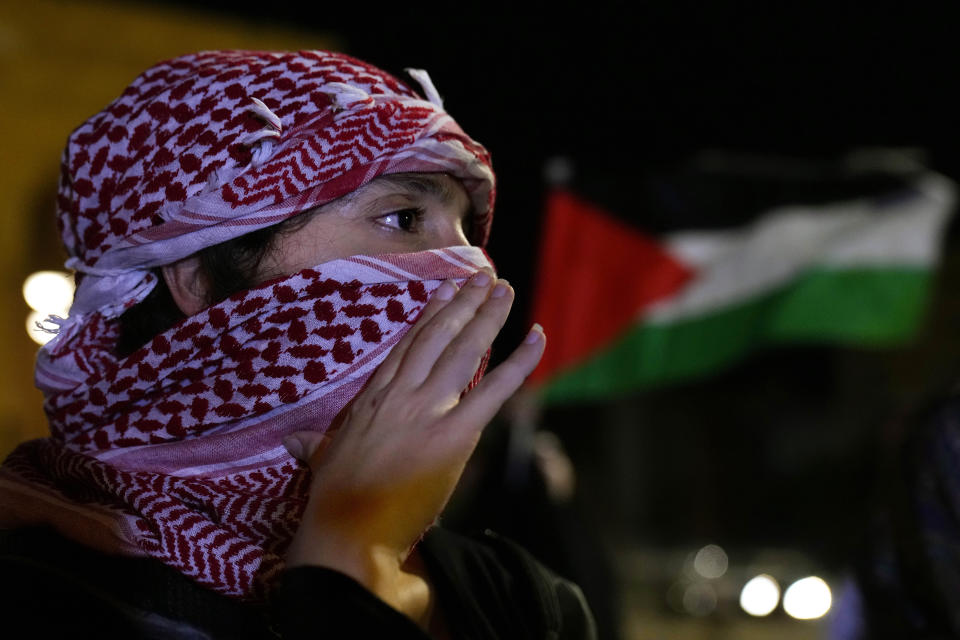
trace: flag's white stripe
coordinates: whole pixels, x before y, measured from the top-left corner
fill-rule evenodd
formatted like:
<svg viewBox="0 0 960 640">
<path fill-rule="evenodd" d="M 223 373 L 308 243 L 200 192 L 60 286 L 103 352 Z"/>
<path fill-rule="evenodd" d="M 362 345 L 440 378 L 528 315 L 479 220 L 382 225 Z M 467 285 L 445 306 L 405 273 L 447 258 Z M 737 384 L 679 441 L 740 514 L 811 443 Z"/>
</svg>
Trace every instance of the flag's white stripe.
<svg viewBox="0 0 960 640">
<path fill-rule="evenodd" d="M 862 267 L 930 267 L 938 257 L 943 229 L 955 204 L 955 188 L 952 182 L 941 176 L 931 175 L 918 180 L 913 191 L 892 202 L 863 199 L 817 207 L 784 207 L 773 210 L 746 228 L 719 232 L 682 232 L 664 239 L 667 249 L 681 260 L 697 269 L 697 274 L 679 294 L 646 310 L 642 315 L 645 322 L 661 324 L 731 306 L 780 287 L 807 270 L 814 268 L 840 269 Z"/>
</svg>

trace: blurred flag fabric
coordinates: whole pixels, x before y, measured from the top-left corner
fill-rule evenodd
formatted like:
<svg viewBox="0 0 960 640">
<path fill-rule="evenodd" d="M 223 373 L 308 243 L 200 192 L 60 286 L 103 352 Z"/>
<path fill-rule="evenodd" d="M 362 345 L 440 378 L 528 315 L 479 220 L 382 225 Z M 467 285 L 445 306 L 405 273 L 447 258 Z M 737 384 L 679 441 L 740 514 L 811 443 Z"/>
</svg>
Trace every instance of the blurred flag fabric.
<svg viewBox="0 0 960 640">
<path fill-rule="evenodd" d="M 763 345 L 794 342 L 890 346 L 910 340 L 921 321 L 944 231 L 955 202 L 954 183 L 939 174 L 925 173 L 905 188 L 883 194 L 816 205 L 775 206 L 740 228 L 703 231 L 683 230 L 652 238 L 566 189 L 556 189 L 548 196 L 536 282 L 533 317 L 544 326 L 548 349 L 529 383 L 541 389 L 545 403 L 597 399 L 632 390 L 692 379 L 722 369 Z"/>
</svg>

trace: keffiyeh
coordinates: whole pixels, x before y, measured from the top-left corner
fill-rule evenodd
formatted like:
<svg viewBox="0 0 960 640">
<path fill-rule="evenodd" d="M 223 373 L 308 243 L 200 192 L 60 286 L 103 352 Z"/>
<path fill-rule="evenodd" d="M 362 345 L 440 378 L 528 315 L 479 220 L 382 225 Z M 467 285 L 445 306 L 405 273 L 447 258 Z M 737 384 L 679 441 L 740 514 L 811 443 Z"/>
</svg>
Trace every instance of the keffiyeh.
<svg viewBox="0 0 960 640">
<path fill-rule="evenodd" d="M 481 248 L 467 247 L 337 260 L 243 291 L 175 325 L 126 358 L 116 357 L 117 316 L 147 295 L 157 281 L 150 269 L 331 201 L 386 173 L 443 171 L 461 180 L 473 202 L 475 243 L 487 237 L 494 193 L 489 157 L 444 111 L 425 72 L 411 71 L 430 100 L 424 100 L 391 76 L 345 55 L 323 53 L 216 52 L 177 58 L 146 71 L 112 104 L 72 133 L 64 157 L 59 203 L 60 230 L 80 282 L 69 318 L 37 358 L 37 384 L 44 392 L 52 437 L 22 444 L 0 468 L 0 527 L 45 523 L 90 546 L 117 553 L 154 556 L 221 594 L 261 599 L 282 566 L 281 555 L 296 528 L 306 499 L 307 475 L 281 446 L 283 436 L 302 429 L 324 430 L 415 320 L 434 289 L 445 279 L 462 280 L 489 264 Z"/>
</svg>

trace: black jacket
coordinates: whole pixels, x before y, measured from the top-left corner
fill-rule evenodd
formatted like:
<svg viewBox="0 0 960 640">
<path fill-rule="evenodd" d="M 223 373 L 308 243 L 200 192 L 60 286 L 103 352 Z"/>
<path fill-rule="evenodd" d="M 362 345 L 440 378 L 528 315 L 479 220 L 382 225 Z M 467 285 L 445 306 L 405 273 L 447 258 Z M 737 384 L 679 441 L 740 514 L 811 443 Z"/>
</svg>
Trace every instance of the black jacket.
<svg viewBox="0 0 960 640">
<path fill-rule="evenodd" d="M 2 617 L 7 637 L 52 637 L 233 639 L 378 638 L 422 640 L 429 638 L 420 628 L 344 574 L 326 568 L 302 567 L 286 571 L 268 603 L 259 605 L 240 602 L 205 589 L 156 559 L 107 556 L 66 539 L 49 529 L 34 528 L 0 532 L 0 573 L 8 587 Z M 482 640 L 505 638 L 594 639 L 597 632 L 589 609 L 578 587 L 552 573 L 519 546 L 489 531 L 471 538 L 434 527 L 421 542 L 420 552 L 435 587 L 452 638 Z"/>
</svg>

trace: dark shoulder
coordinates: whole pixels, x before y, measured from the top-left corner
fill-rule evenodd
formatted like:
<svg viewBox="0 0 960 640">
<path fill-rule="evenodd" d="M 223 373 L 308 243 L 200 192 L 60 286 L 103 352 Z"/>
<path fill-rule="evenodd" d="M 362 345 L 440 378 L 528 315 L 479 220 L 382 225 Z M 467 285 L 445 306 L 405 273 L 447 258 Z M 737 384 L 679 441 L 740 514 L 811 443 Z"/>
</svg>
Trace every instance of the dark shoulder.
<svg viewBox="0 0 960 640">
<path fill-rule="evenodd" d="M 93 637 L 162 638 L 255 638 L 270 637 L 265 615 L 258 607 L 227 598 L 202 587 L 156 559 L 119 556 L 102 553 L 65 538 L 50 528 L 33 527 L 0 531 L 0 569 L 9 595 L 2 599 L 5 623 L 30 631 L 25 637 L 54 637 L 62 632 L 82 636 L 87 629 Z"/>
<path fill-rule="evenodd" d="M 516 637 L 570 639 L 596 639 L 595 623 L 589 607 L 579 587 L 542 564 L 524 548 L 509 539 L 489 530 L 472 535 L 463 535 L 435 526 L 425 537 L 419 547 L 445 612 L 453 627 L 462 625 L 475 630 L 485 630 L 478 636 L 491 638 Z"/>
</svg>

